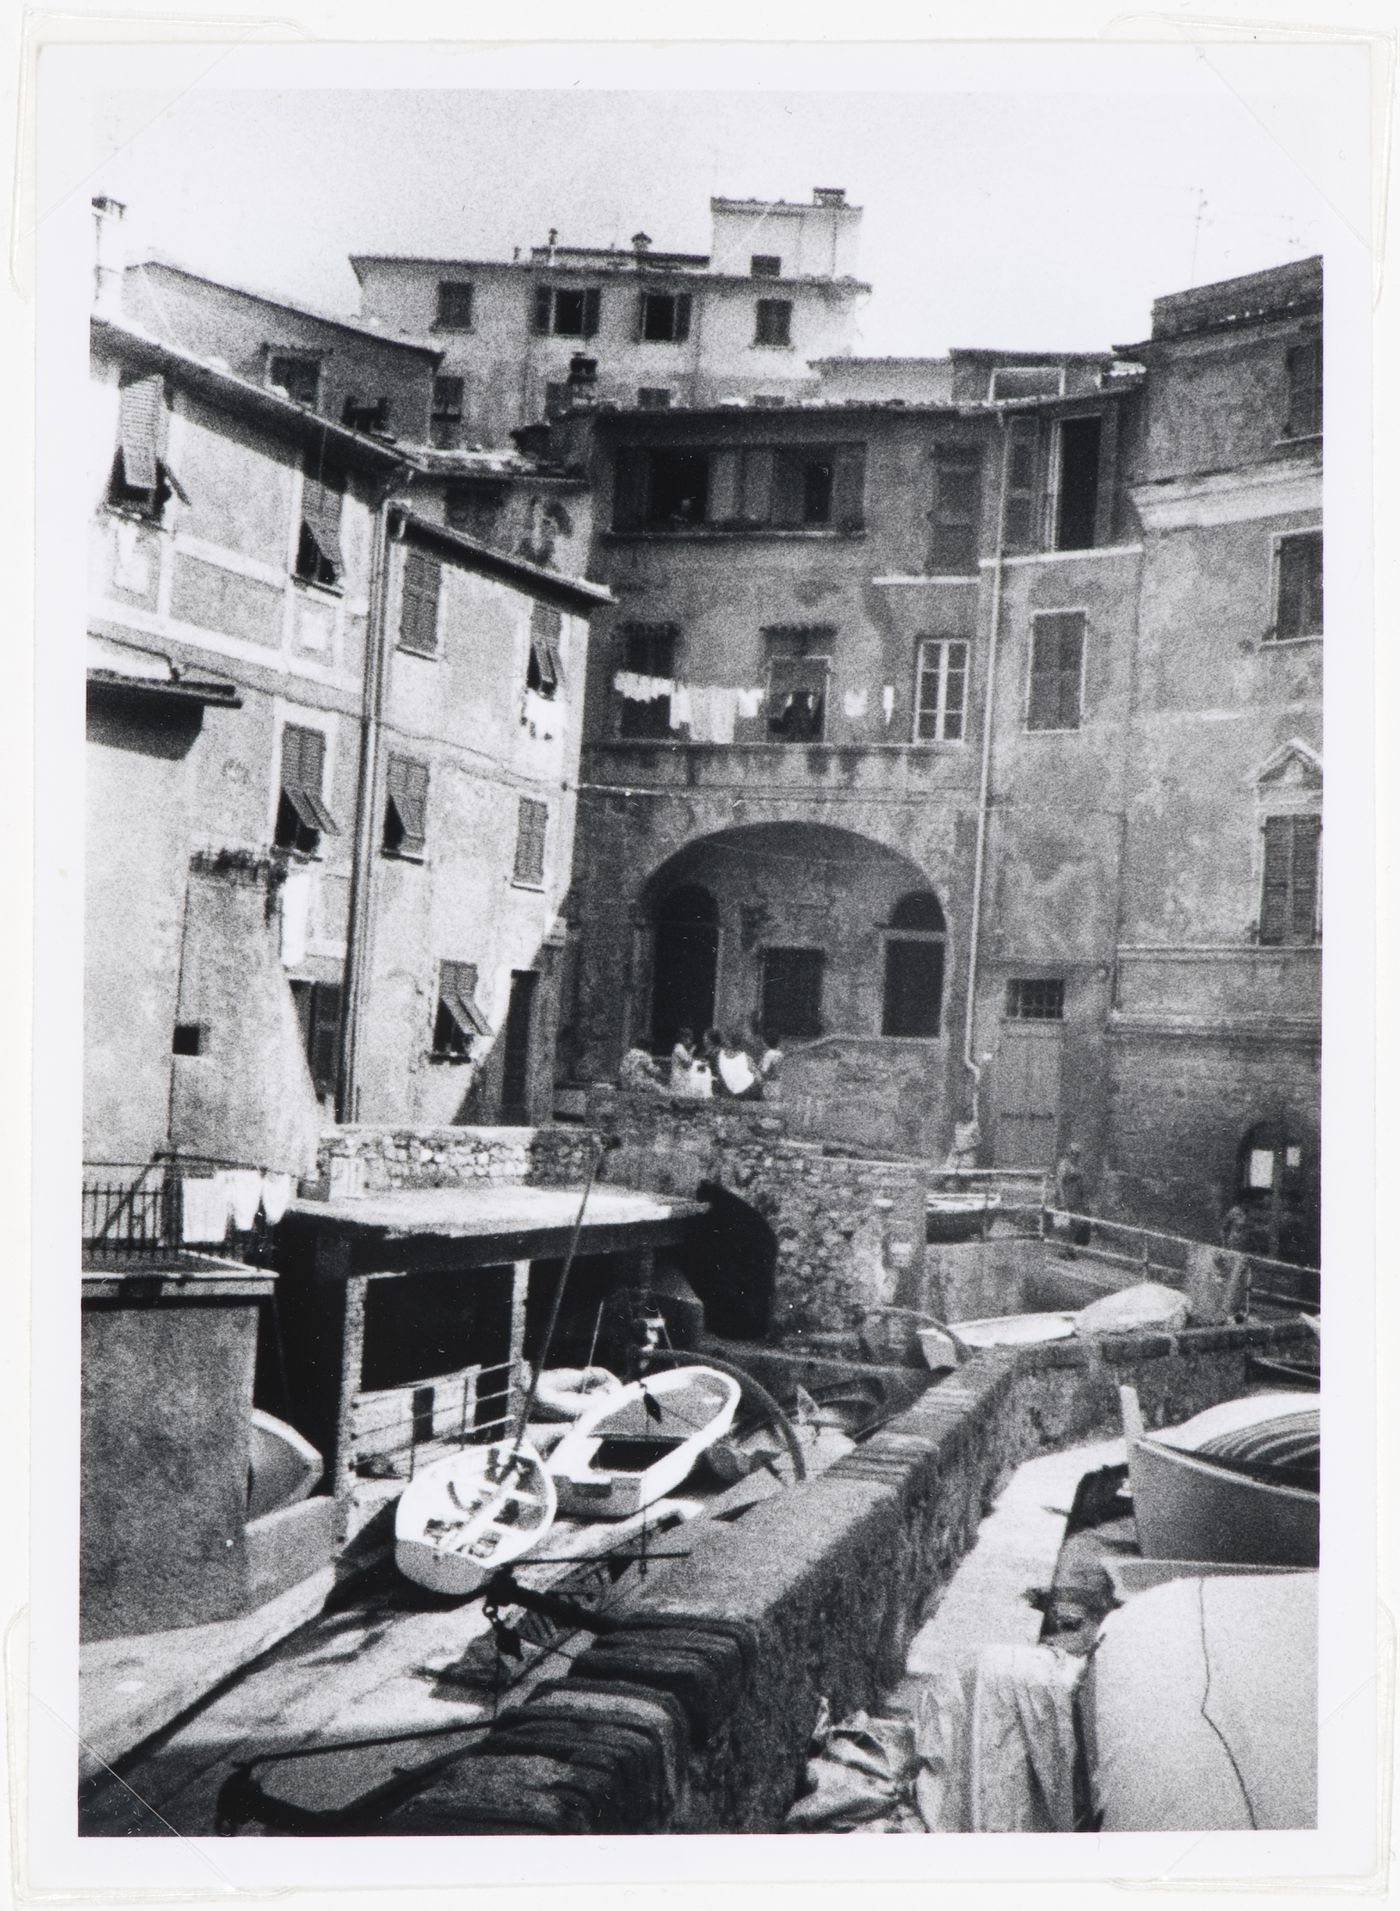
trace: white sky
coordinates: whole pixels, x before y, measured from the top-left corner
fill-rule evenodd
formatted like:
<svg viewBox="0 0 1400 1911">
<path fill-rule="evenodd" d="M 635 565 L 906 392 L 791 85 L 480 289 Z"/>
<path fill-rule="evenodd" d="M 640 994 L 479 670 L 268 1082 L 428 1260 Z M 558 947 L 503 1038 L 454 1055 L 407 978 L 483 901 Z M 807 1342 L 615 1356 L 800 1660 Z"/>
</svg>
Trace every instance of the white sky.
<svg viewBox="0 0 1400 1911">
<path fill-rule="evenodd" d="M 266 90 L 220 86 L 107 94 L 95 111 L 93 167 L 84 184 L 125 201 L 134 251 L 160 250 L 198 269 L 348 312 L 357 308 L 350 252 L 385 251 L 508 258 L 558 227 L 561 243 L 622 243 L 644 226 L 658 248 L 706 252 L 710 193 L 807 199 L 813 185 L 840 185 L 865 209 L 860 274 L 874 285 L 856 349 L 872 353 L 930 353 L 970 344 L 1092 349 L 1145 336 L 1153 296 L 1321 251 L 1342 224 L 1363 235 L 1366 123 L 1317 110 L 1317 48 L 1142 48 L 1090 49 L 1001 49 L 971 67 L 955 49 L 935 50 L 931 92 L 515 90 Z"/>
</svg>

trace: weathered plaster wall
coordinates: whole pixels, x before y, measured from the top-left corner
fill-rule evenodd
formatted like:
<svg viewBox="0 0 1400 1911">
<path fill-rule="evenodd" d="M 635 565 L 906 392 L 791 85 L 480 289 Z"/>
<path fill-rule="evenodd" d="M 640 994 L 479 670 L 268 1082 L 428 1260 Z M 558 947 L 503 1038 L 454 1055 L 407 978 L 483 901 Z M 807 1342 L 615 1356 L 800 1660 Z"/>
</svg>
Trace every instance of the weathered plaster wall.
<svg viewBox="0 0 1400 1911">
<path fill-rule="evenodd" d="M 1251 1349 L 1284 1351 L 1309 1337 L 1305 1325 L 1293 1324 L 1102 1339 L 978 1356 L 825 1474 L 757 1505 L 741 1521 L 693 1530 L 687 1561 L 624 1596 L 610 1611 L 624 1625 L 499 1720 L 484 1742 L 370 1829 L 423 1835 L 471 1832 L 769 1832 L 777 1830 L 798 1789 L 820 1699 L 839 1717 L 872 1705 L 901 1677 L 909 1640 L 934 1610 L 1012 1467 L 1037 1453 L 1117 1430 L 1119 1383 L 1137 1386 L 1148 1425 L 1169 1424 L 1242 1391 Z"/>
</svg>

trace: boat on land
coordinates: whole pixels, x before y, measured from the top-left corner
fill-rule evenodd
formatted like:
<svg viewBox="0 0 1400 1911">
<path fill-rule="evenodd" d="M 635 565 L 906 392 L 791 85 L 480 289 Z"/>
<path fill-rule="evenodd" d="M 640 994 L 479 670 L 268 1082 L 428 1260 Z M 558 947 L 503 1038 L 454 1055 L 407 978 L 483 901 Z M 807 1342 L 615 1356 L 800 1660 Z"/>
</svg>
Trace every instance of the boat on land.
<svg viewBox="0 0 1400 1911">
<path fill-rule="evenodd" d="M 1295 1391 L 1259 1394 L 1219 1404 L 1174 1428 L 1146 1433 L 1135 1388 L 1120 1388 L 1134 1511 L 1140 1553 L 1147 1559 L 1312 1567 L 1319 1562 L 1320 1409 Z"/>
<path fill-rule="evenodd" d="M 528 1441 L 505 1438 L 486 1445 L 471 1445 L 423 1470 L 411 1480 L 398 1500 L 395 1517 L 395 1560 L 401 1572 L 430 1591 L 465 1598 L 480 1588 L 496 1571 L 532 1550 L 553 1526 L 558 1504 L 553 1479 L 536 1449 Z"/>
<path fill-rule="evenodd" d="M 533 1406 L 534 1415 L 542 1421 L 565 1422 L 577 1421 L 604 1396 L 615 1396 L 623 1389 L 624 1381 L 602 1366 L 591 1365 L 583 1368 L 555 1368 L 542 1370 L 538 1379 Z"/>
<path fill-rule="evenodd" d="M 562 1514 L 575 1517 L 609 1519 L 626 1518 L 676 1489 L 688 1476 L 704 1452 L 730 1430 L 740 1399 L 740 1384 L 729 1375 L 703 1365 L 664 1369 L 630 1384 L 591 1407 L 564 1436 L 547 1461 Z"/>
<path fill-rule="evenodd" d="M 320 1480 L 325 1467 L 321 1453 L 291 1425 L 259 1409 L 253 1409 L 251 1420 L 247 1517 L 252 1520 L 298 1503 L 308 1497 Z"/>
</svg>

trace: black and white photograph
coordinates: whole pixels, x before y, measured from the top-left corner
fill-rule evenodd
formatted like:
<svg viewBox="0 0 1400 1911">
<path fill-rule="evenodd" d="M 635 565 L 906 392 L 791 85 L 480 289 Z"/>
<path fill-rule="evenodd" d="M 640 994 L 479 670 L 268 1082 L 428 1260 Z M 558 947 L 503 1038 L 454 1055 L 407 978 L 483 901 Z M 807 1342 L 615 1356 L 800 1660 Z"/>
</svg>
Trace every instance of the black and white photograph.
<svg viewBox="0 0 1400 1911">
<path fill-rule="evenodd" d="M 440 1882 L 578 1866 L 713 1849 L 797 1875 L 889 1863 L 904 1875 L 1099 1875 L 1291 1875 L 1371 1796 L 1375 1725 L 1367 1673 L 1375 1534 L 1370 1234 L 1370 326 L 1374 239 L 1365 47 L 1178 45 L 1006 45 L 675 63 L 662 49 L 484 52 L 246 50 L 178 77 L 154 46 L 75 75 L 48 161 L 64 248 L 41 286 L 40 416 L 60 434 L 38 504 L 60 556 L 35 679 L 66 770 L 58 815 L 37 818 L 38 1020 L 65 1024 L 35 1145 L 57 1191 L 34 1347 L 70 1361 L 30 1487 L 70 1521 L 50 1615 L 44 1786 L 86 1881 L 305 1882 Z"/>
</svg>

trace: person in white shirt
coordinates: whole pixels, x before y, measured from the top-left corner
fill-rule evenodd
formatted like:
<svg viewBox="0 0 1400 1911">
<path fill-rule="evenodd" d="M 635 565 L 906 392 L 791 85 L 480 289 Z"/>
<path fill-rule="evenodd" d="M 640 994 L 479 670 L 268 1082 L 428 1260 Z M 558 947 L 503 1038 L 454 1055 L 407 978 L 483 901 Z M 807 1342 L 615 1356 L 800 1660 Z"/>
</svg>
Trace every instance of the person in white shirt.
<svg viewBox="0 0 1400 1911">
<path fill-rule="evenodd" d="M 723 1095 L 735 1099 L 760 1099 L 762 1094 L 762 1082 L 751 1057 L 736 1033 L 729 1032 L 722 1040 L 715 1066 L 717 1085 Z"/>
</svg>

